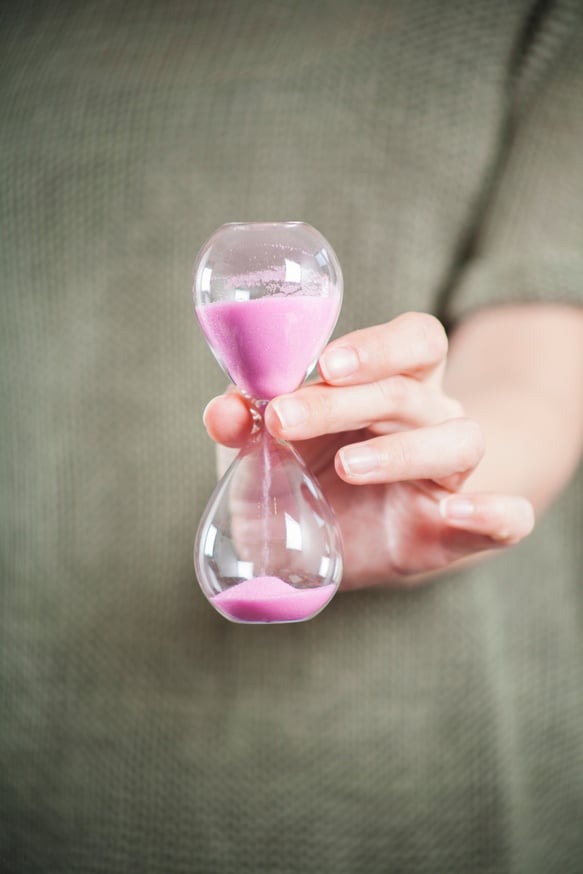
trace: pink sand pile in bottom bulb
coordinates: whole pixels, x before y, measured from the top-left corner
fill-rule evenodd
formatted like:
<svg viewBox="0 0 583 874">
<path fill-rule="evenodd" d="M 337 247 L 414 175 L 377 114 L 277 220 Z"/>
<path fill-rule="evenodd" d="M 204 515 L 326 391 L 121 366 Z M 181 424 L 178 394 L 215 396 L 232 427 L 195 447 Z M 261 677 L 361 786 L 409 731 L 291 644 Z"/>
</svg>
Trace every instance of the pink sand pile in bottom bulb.
<svg viewBox="0 0 583 874">
<path fill-rule="evenodd" d="M 321 609 L 333 595 L 336 587 L 332 584 L 308 589 L 295 588 L 277 577 L 263 576 L 244 581 L 233 586 L 213 597 L 212 602 L 222 613 L 235 620 L 247 622 L 292 622 L 309 618 Z"/>
<path fill-rule="evenodd" d="M 240 388 L 245 390 L 255 399 L 270 400 L 276 395 L 295 390 L 304 379 L 307 370 L 319 354 L 335 323 L 339 303 L 337 298 L 298 296 L 277 296 L 245 301 L 220 301 L 196 307 L 196 313 L 208 341 L 232 380 Z"/>
</svg>

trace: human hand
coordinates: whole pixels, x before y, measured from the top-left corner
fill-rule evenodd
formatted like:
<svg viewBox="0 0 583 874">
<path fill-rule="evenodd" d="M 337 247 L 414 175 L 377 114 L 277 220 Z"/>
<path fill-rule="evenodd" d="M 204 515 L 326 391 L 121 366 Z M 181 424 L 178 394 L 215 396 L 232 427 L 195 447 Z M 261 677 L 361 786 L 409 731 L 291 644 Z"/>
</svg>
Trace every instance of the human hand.
<svg viewBox="0 0 583 874">
<path fill-rule="evenodd" d="M 334 341 L 325 350 L 319 361 L 320 380 L 271 401 L 265 413 L 265 425 L 274 436 L 293 442 L 317 477 L 335 512 L 343 534 L 345 557 L 344 589 L 384 583 L 415 583 L 481 552 L 514 544 L 530 532 L 534 523 L 532 505 L 524 498 L 507 494 L 460 492 L 485 453 L 479 424 L 464 416 L 460 403 L 444 394 L 443 379 L 447 354 L 447 337 L 439 321 L 424 313 L 407 313 L 390 322 L 354 332 Z M 252 416 L 242 396 L 231 391 L 209 403 L 204 416 L 209 435 L 224 446 L 242 446 L 252 427 Z"/>
</svg>

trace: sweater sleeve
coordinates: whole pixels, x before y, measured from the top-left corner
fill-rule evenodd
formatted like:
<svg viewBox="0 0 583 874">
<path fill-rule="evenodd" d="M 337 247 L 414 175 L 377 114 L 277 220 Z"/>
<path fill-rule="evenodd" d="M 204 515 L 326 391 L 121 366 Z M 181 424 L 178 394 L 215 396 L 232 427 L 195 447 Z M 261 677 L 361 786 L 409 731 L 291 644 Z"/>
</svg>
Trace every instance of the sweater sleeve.
<svg viewBox="0 0 583 874">
<path fill-rule="evenodd" d="M 510 116 L 508 144 L 487 205 L 475 233 L 471 257 L 466 261 L 449 301 L 448 319 L 453 322 L 479 307 L 518 301 L 548 301 L 583 304 L 583 27 L 579 16 L 534 90 L 516 88 L 516 100 Z"/>
</svg>

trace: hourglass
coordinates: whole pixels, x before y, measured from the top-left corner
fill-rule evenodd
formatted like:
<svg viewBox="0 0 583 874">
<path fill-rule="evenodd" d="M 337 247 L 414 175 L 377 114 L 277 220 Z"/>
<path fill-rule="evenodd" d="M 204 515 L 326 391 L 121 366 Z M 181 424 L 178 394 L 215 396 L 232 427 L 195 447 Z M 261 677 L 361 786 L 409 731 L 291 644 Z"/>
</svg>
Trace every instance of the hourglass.
<svg viewBox="0 0 583 874">
<path fill-rule="evenodd" d="M 242 623 L 299 622 L 313 617 L 324 608 L 337 590 L 342 574 L 342 549 L 339 529 L 331 508 L 318 483 L 294 447 L 271 436 L 264 425 L 264 411 L 271 398 L 298 388 L 315 364 L 336 323 L 342 299 L 342 275 L 336 255 L 324 237 L 311 226 L 298 222 L 278 223 L 234 223 L 221 226 L 204 245 L 195 263 L 194 286 L 195 310 L 206 339 L 220 366 L 249 402 L 255 425 L 249 438 L 217 486 L 200 521 L 195 544 L 195 566 L 200 586 L 212 605 L 227 619 Z"/>
</svg>

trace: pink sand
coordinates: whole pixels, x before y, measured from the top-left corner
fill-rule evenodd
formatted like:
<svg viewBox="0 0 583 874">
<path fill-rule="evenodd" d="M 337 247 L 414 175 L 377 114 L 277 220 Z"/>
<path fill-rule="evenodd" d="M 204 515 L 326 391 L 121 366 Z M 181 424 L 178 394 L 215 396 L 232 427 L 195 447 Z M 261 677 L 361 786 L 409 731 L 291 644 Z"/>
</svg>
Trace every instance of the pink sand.
<svg viewBox="0 0 583 874">
<path fill-rule="evenodd" d="M 246 622 L 291 622 L 307 619 L 323 608 L 333 595 L 336 587 L 332 584 L 309 589 L 296 588 L 274 576 L 265 576 L 246 580 L 231 587 L 213 597 L 211 601 L 221 612 L 233 619 Z"/>
<path fill-rule="evenodd" d="M 305 378 L 308 369 L 315 361 L 334 326 L 338 310 L 338 301 L 334 298 L 300 295 L 267 297 L 244 301 L 222 301 L 195 307 L 197 315 L 207 339 L 235 384 L 256 400 L 269 400 L 279 394 L 295 390 Z"/>
</svg>

